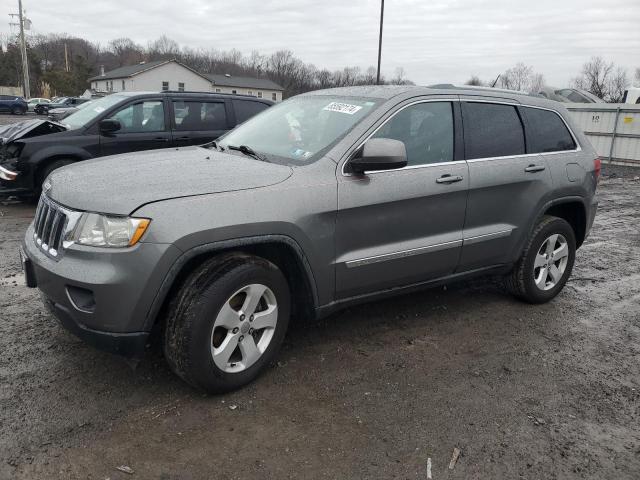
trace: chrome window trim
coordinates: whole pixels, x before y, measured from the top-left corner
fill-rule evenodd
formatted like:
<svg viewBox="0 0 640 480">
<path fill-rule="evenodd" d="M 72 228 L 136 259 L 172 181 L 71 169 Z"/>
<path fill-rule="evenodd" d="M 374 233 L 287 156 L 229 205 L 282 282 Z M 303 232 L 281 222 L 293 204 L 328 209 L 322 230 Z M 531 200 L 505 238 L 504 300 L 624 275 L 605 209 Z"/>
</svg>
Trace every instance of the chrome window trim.
<svg viewBox="0 0 640 480">
<path fill-rule="evenodd" d="M 367 171 L 366 175 L 384 173 L 391 173 L 406 170 L 429 167 L 457 164 L 465 162 L 473 163 L 483 161 L 490 161 L 498 159 L 524 158 L 542 155 L 553 155 L 579 152 L 583 150 L 578 140 L 572 129 L 563 116 L 556 111 L 549 108 L 527 104 L 485 99 L 458 98 L 454 99 L 448 98 L 439 98 L 435 99 L 427 99 L 414 101 L 405 105 L 393 113 L 370 134 L 354 148 L 350 150 L 342 164 L 341 171 L 343 177 L 350 177 L 355 175 L 345 172 L 345 168 L 352 155 L 360 148 L 381 128 L 397 114 L 406 108 L 420 103 L 439 102 L 457 102 L 480 103 L 489 103 L 532 108 L 549 111 L 553 113 L 560 118 L 572 137 L 576 146 L 574 150 L 561 150 L 549 152 L 531 153 L 493 157 L 485 157 L 428 164 L 416 165 L 408 165 L 400 169 Z M 526 132 L 524 124 L 523 125 L 523 132 Z"/>
</svg>

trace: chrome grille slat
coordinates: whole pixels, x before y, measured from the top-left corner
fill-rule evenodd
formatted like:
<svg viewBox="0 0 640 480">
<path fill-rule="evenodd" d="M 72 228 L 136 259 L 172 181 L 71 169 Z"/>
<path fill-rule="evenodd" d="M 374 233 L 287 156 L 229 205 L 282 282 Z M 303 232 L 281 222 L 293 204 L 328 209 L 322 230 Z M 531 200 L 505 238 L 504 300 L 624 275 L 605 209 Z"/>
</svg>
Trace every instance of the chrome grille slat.
<svg viewBox="0 0 640 480">
<path fill-rule="evenodd" d="M 34 236 L 34 241 L 38 248 L 46 254 L 54 259 L 58 259 L 64 250 L 63 245 L 66 229 L 73 227 L 79 217 L 80 213 L 69 210 L 57 204 L 42 194 L 39 202 L 33 222 Z"/>
</svg>

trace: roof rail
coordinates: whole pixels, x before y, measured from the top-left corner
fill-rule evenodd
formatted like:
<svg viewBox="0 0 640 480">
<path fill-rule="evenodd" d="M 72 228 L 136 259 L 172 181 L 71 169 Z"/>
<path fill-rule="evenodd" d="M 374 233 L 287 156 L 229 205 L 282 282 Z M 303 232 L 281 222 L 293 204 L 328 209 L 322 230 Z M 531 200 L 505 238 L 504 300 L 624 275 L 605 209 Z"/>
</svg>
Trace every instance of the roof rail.
<svg viewBox="0 0 640 480">
<path fill-rule="evenodd" d="M 259 98 L 253 95 L 233 93 L 223 92 L 207 92 L 203 91 L 169 90 L 163 90 L 159 92 L 162 94 L 186 93 L 191 94 L 196 94 L 217 95 L 221 95 L 236 96 L 254 98 Z M 267 100 L 263 98 L 262 100 Z"/>
<path fill-rule="evenodd" d="M 506 93 L 522 95 L 529 96 L 539 96 L 538 94 L 525 92 L 523 91 L 508 89 L 491 87 L 485 86 L 465 85 L 443 84 L 435 84 L 427 86 L 427 88 L 442 89 L 460 89 L 469 90 L 490 91 L 502 93 Z"/>
</svg>

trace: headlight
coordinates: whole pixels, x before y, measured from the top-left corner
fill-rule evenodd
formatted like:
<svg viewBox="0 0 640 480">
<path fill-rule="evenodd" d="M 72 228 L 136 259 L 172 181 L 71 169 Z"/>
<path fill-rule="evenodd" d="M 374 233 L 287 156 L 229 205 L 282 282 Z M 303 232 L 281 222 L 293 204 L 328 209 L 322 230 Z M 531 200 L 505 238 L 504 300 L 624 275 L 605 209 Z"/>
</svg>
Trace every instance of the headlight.
<svg viewBox="0 0 640 480">
<path fill-rule="evenodd" d="M 93 213 L 83 213 L 76 226 L 65 240 L 82 245 L 101 247 L 127 247 L 135 245 L 140 239 L 150 224 L 150 219 L 125 217 L 110 216 Z"/>
</svg>

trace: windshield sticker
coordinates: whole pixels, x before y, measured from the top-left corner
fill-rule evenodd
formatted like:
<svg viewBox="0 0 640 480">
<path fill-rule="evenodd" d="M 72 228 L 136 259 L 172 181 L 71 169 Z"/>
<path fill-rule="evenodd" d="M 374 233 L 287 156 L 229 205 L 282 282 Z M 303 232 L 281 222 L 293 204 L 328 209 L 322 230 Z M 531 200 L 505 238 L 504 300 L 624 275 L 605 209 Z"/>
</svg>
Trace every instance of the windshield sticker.
<svg viewBox="0 0 640 480">
<path fill-rule="evenodd" d="M 105 108 L 101 106 L 96 106 L 94 109 L 95 112 L 97 113 L 101 113 L 106 110 L 105 109 Z"/>
<path fill-rule="evenodd" d="M 347 114 L 352 115 L 359 111 L 362 107 L 360 106 L 347 104 L 345 103 L 333 102 L 322 109 L 324 110 L 343 113 Z"/>
</svg>

